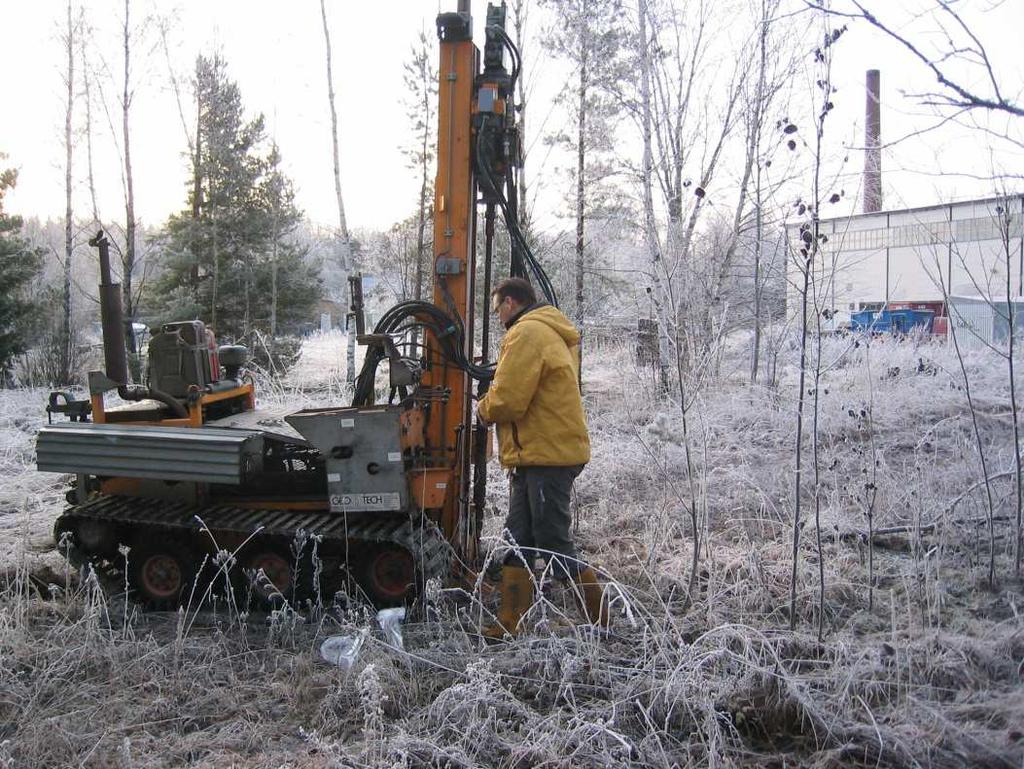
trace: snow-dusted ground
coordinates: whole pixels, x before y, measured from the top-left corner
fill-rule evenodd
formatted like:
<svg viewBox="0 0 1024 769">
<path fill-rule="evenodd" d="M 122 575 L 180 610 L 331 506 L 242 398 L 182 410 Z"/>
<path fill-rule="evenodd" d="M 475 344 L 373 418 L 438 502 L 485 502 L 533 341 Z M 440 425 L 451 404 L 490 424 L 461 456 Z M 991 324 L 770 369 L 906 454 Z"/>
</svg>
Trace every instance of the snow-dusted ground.
<svg viewBox="0 0 1024 769">
<path fill-rule="evenodd" d="M 35 472 L 35 435 L 46 420 L 47 390 L 0 390 L 0 510 L 0 561 L 5 571 L 26 559 L 35 569 L 44 565 L 59 566 L 61 559 L 53 551 L 52 528 L 56 512 L 60 510 L 64 499 L 66 479 Z"/>
<path fill-rule="evenodd" d="M 557 584 L 530 614 L 530 633 L 514 644 L 488 649 L 462 630 L 480 614 L 475 604 L 443 600 L 429 621 L 407 626 L 404 655 L 371 638 L 350 673 L 321 663 L 314 651 L 323 636 L 373 626 L 358 616 L 334 614 L 299 625 L 283 616 L 240 623 L 231 614 L 133 617 L 83 589 L 51 602 L 12 588 L 3 593 L 0 617 L 0 766 L 242 766 L 829 766 L 1021 767 L 1024 757 L 1024 633 L 1020 581 L 1013 570 L 1016 509 L 1012 428 L 1006 361 L 989 352 L 972 352 L 965 361 L 975 410 L 972 418 L 959 362 L 949 347 L 910 341 L 827 339 L 818 391 L 817 478 L 815 483 L 813 377 L 807 383 L 796 633 L 789 628 L 798 349 L 792 343 L 780 352 L 778 386 L 747 385 L 744 338 L 725 347 L 715 373 L 692 395 L 687 416 L 689 465 L 679 402 L 660 396 L 653 371 L 637 365 L 626 347 L 588 351 L 584 387 L 595 456 L 577 484 L 578 538 L 586 555 L 616 581 L 631 610 L 605 639 L 546 620 L 572 602 Z M 49 527 L 62 505 L 60 483 L 32 470 L 32 435 L 42 422 L 45 392 L 0 392 L 4 482 L 0 492 L 0 533 L 7 572 L 24 563 L 48 581 Z M 296 408 L 346 402 L 343 335 L 312 336 L 285 383 L 264 386 L 261 405 Z M 701 544 L 690 598 L 694 503 Z M 976 419 L 991 485 L 985 488 L 975 433 Z M 503 508 L 501 474 L 495 467 L 491 502 Z M 489 537 L 500 531 L 500 515 L 486 522 Z M 987 584 L 990 556 L 995 561 L 996 586 Z"/>
</svg>

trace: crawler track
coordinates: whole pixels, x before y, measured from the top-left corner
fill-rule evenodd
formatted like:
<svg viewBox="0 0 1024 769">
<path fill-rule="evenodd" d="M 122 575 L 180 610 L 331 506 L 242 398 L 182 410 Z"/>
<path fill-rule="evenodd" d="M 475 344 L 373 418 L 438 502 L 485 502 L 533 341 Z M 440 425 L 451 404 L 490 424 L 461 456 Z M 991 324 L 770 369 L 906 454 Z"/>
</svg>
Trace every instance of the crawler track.
<svg viewBox="0 0 1024 769">
<path fill-rule="evenodd" d="M 78 567 L 91 562 L 105 588 L 111 590 L 124 585 L 123 562 L 116 545 L 172 537 L 191 544 L 197 562 L 214 549 L 214 542 L 228 550 L 245 540 L 251 548 L 270 542 L 289 543 L 302 535 L 319 536 L 318 552 L 330 562 L 343 565 L 373 546 L 396 546 L 408 552 L 415 567 L 417 585 L 431 578 L 446 579 L 450 566 L 450 547 L 435 524 L 425 519 L 414 521 L 399 515 L 362 515 L 358 517 L 336 513 L 268 509 L 254 510 L 225 505 L 196 506 L 181 502 L 134 497 L 102 496 L 67 509 L 55 524 L 55 539 L 72 564 Z M 90 548 L 79 534 L 85 522 L 100 526 L 108 534 L 103 545 Z"/>
</svg>

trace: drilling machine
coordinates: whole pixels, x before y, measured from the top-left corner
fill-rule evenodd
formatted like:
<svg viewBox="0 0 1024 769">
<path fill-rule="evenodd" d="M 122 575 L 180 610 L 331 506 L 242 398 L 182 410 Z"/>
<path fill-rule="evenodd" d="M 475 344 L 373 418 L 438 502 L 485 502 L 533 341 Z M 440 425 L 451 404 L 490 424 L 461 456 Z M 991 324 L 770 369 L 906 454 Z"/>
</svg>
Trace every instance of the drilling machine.
<svg viewBox="0 0 1024 769">
<path fill-rule="evenodd" d="M 229 572 L 239 588 L 248 583 L 256 598 L 270 606 L 282 596 L 332 595 L 349 578 L 378 606 L 408 601 L 430 579 L 444 580 L 477 564 L 486 487 L 489 428 L 473 421 L 473 383 L 479 397 L 493 374 L 487 313 L 480 320 L 481 349 L 475 353 L 475 297 L 490 295 L 495 220 L 501 212 L 511 242 L 511 274 L 532 279 L 550 303 L 557 302 L 549 280 L 529 249 L 519 225 L 514 171 L 522 158 L 513 97 L 521 59 L 505 28 L 505 4 L 488 6 L 483 62 L 473 42 L 468 0 L 460 0 L 459 11 L 438 15 L 439 57 L 438 134 L 432 301 L 404 301 L 385 312 L 371 333 L 356 329 L 366 352 L 351 406 L 302 410 L 275 420 L 257 408 L 253 383 L 245 373 L 246 349 L 238 345 L 217 346 L 212 333 L 198 320 L 167 324 L 156 330 L 148 346 L 147 386 L 128 385 L 119 286 L 111 280 L 109 245 L 101 232 L 91 243 L 100 251 L 100 294 L 106 372 L 89 372 L 89 401 L 53 393 L 48 410 L 71 420 L 42 428 L 37 443 L 38 469 L 73 475 L 67 508 L 55 523 L 55 541 L 73 565 L 90 565 L 107 585 L 128 586 L 140 603 L 164 608 L 186 601 L 213 569 Z M 485 207 L 484 255 L 479 266 L 476 251 L 477 209 Z M 388 402 L 377 401 L 377 370 L 384 360 L 388 365 Z M 124 403 L 107 406 L 112 391 Z"/>
</svg>

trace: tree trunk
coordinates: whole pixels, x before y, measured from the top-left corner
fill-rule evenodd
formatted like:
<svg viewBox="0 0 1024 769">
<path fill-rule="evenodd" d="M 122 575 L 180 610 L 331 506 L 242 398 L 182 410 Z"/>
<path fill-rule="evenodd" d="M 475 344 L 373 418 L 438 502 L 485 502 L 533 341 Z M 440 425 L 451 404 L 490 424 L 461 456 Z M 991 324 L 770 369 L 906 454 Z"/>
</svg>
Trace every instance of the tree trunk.
<svg viewBox="0 0 1024 769">
<path fill-rule="evenodd" d="M 334 179 L 339 221 L 338 231 L 340 250 L 339 258 L 341 273 L 341 279 L 335 289 L 333 298 L 337 301 L 343 301 L 344 297 L 345 276 L 352 269 L 351 260 L 351 245 L 344 207 L 341 184 L 339 144 L 338 139 L 338 120 L 335 102 L 335 93 L 333 83 L 332 56 L 329 30 L 326 13 L 325 0 L 320 1 L 325 43 L 329 109 L 331 117 Z"/>
<path fill-rule="evenodd" d="M 64 136 L 66 153 L 65 160 L 65 231 L 62 309 L 60 334 L 61 358 L 59 368 L 60 385 L 70 383 L 73 350 L 72 303 L 71 289 L 72 281 L 73 235 L 72 176 L 73 160 L 73 115 L 74 93 L 74 27 L 72 19 L 72 4 L 69 0 L 67 7 L 66 54 L 67 54 L 65 131 Z"/>
<path fill-rule="evenodd" d="M 271 296 L 270 319 L 270 338 L 275 340 L 277 333 L 278 291 L 278 262 L 280 231 L 280 205 L 278 201 L 275 205 L 273 228 L 273 237 L 271 259 Z"/>
<path fill-rule="evenodd" d="M 92 75 L 88 62 L 87 49 L 83 38 L 79 43 L 83 74 L 83 90 L 85 110 L 85 129 L 88 187 L 89 191 L 94 230 L 100 227 L 101 223 L 96 192 L 93 158 L 93 139 L 91 101 L 91 83 Z"/>
<path fill-rule="evenodd" d="M 753 296 L 754 309 L 752 353 L 750 379 L 752 385 L 756 383 L 758 374 L 761 340 L 761 303 L 762 299 L 761 274 L 761 263 L 763 232 L 763 211 L 760 144 L 764 107 L 767 61 L 767 43 L 769 20 L 766 0 L 762 0 L 761 9 L 761 32 L 759 36 L 759 59 L 758 80 L 755 105 L 757 113 L 754 117 L 754 129 L 752 133 L 752 146 L 754 151 L 755 169 L 755 214 Z"/>
<path fill-rule="evenodd" d="M 427 202 L 429 179 L 429 164 L 428 160 L 429 152 L 430 133 L 429 120 L 424 119 L 420 151 L 421 171 L 421 184 L 419 193 L 418 212 L 414 298 L 418 301 L 422 299 L 423 279 L 423 269 L 426 256 L 425 251 L 425 235 L 427 216 Z M 423 82 L 423 102 L 421 106 L 424 116 L 429 115 L 431 106 L 430 101 L 431 97 L 429 84 Z"/>
<path fill-rule="evenodd" d="M 585 228 L 586 163 L 586 119 L 587 115 L 589 42 L 586 33 L 586 23 L 588 6 L 587 0 L 583 0 L 582 13 L 583 30 L 581 34 L 579 78 L 578 83 L 577 188 L 576 211 L 575 278 L 576 298 L 575 318 L 578 326 L 582 327 L 584 319 L 584 250 Z"/>
<path fill-rule="evenodd" d="M 638 12 L 639 20 L 639 39 L 641 87 L 641 128 L 643 148 L 642 171 L 643 208 L 644 212 L 644 236 L 651 265 L 651 280 L 650 295 L 657 324 L 658 342 L 658 367 L 660 384 L 663 390 L 668 390 L 669 330 L 669 317 L 665 310 L 668 305 L 665 284 L 669 278 L 661 254 L 653 201 L 654 162 L 653 157 L 651 71 L 651 62 L 647 34 L 647 0 L 639 0 Z"/>
<path fill-rule="evenodd" d="M 193 229 L 194 233 L 201 215 L 202 199 L 202 126 L 203 103 L 201 90 L 197 88 L 196 93 L 196 127 L 193 160 L 192 218 L 195 225 Z M 199 290 L 199 257 L 198 250 L 193 243 L 193 263 L 190 275 L 192 294 L 194 298 L 198 300 Z"/>
<path fill-rule="evenodd" d="M 211 327 L 216 331 L 217 323 L 217 306 L 220 271 L 220 265 L 216 210 L 211 210 L 210 214 L 212 226 L 212 268 L 211 307 Z"/>
<path fill-rule="evenodd" d="M 334 178 L 339 217 L 340 267 L 340 279 L 334 292 L 328 291 L 338 303 L 346 303 L 345 291 L 346 277 L 352 268 L 351 257 L 351 247 L 347 225 L 341 188 L 340 161 L 338 142 L 338 123 L 333 83 L 332 60 L 330 38 L 325 6 L 325 0 L 320 1 L 325 43 L 329 108 L 331 113 Z M 355 328 L 348 329 L 347 342 L 347 382 L 353 385 L 355 381 Z"/>
<path fill-rule="evenodd" d="M 527 203 L 527 179 L 525 171 L 526 120 L 527 105 L 524 73 L 521 69 L 516 86 L 518 93 L 517 103 L 518 109 L 518 126 L 520 141 L 524 162 L 522 166 L 516 169 L 519 204 L 518 209 L 519 223 L 525 233 L 529 228 L 529 207 Z M 524 48 L 526 24 L 527 20 L 527 5 L 526 0 L 513 0 L 513 26 L 520 55 L 520 60 L 525 62 Z"/>
<path fill-rule="evenodd" d="M 251 265 L 245 265 L 244 294 L 243 329 L 243 338 L 252 339 L 252 291 L 253 275 Z M 250 342 L 250 349 L 255 349 L 254 343 Z"/>
<path fill-rule="evenodd" d="M 420 190 L 416 253 L 414 297 L 418 302 L 422 297 L 423 271 L 425 256 L 426 201 L 427 190 L 426 177 L 426 161 L 423 166 L 423 179 Z"/>
<path fill-rule="evenodd" d="M 130 31 L 129 20 L 130 0 L 125 0 L 124 11 L 123 45 L 124 61 L 124 83 L 122 103 L 122 126 L 124 153 L 126 226 L 125 231 L 125 249 L 122 260 L 122 299 L 124 316 L 128 323 L 125 337 L 129 352 L 134 356 L 137 352 L 133 324 L 135 312 L 132 289 L 136 258 L 136 230 L 135 207 L 129 124 L 129 115 L 131 99 L 130 88 Z"/>
<path fill-rule="evenodd" d="M 755 180 L 756 208 L 754 253 L 753 294 L 753 334 L 750 379 L 751 385 L 756 384 L 758 375 L 762 331 L 761 326 L 761 305 L 762 301 L 761 272 L 761 265 L 763 230 L 763 214 L 761 196 L 761 172 L 759 160 Z"/>
</svg>

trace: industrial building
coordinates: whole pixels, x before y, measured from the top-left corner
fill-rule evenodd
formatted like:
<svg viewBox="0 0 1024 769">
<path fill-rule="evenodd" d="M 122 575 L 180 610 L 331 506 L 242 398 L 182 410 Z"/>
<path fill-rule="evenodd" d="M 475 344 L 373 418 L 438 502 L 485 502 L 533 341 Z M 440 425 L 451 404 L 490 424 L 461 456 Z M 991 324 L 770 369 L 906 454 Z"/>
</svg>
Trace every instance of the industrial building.
<svg viewBox="0 0 1024 769">
<path fill-rule="evenodd" d="M 815 306 L 837 327 L 847 323 L 858 311 L 908 308 L 932 310 L 937 320 L 933 331 L 944 334 L 950 317 L 959 327 L 974 327 L 985 340 L 997 343 L 1005 336 L 1005 321 L 1000 323 L 999 314 L 1006 315 L 1007 274 L 1009 270 L 1009 292 L 1016 305 L 1024 290 L 1024 194 L 898 210 L 867 213 L 819 221 L 819 233 L 825 236 L 814 264 Z M 790 300 L 795 300 L 799 286 L 791 267 Z M 790 243 L 800 243 L 800 227 L 793 225 L 789 232 Z"/>
<path fill-rule="evenodd" d="M 932 313 L 926 329 L 936 335 L 948 335 L 951 325 L 963 347 L 1006 343 L 1011 308 L 1018 331 L 1024 314 L 1024 194 L 1000 195 L 982 199 L 882 211 L 879 103 L 879 73 L 874 69 L 867 73 L 863 213 L 818 221 L 819 249 L 812 266 L 812 311 L 820 314 L 827 330 L 869 325 L 902 330 L 892 314 L 900 310 L 920 310 Z M 798 311 L 803 259 L 800 250 L 806 246 L 805 223 L 786 227 L 790 249 L 788 302 L 791 314 Z"/>
</svg>

